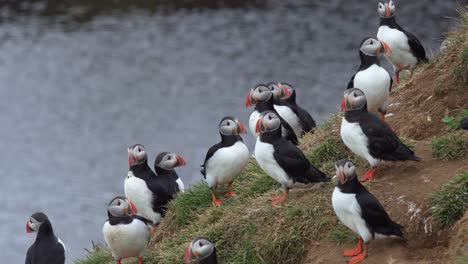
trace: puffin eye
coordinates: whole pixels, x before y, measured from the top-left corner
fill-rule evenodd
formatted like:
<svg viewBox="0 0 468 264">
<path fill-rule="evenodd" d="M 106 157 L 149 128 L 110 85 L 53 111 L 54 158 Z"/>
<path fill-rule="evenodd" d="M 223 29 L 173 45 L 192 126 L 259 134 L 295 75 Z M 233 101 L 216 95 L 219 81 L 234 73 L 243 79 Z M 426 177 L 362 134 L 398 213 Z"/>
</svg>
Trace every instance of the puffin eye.
<svg viewBox="0 0 468 264">
<path fill-rule="evenodd" d="M 199 245 L 201 248 L 203 245 L 203 244 L 200 240 Z"/>
<path fill-rule="evenodd" d="M 348 168 L 351 168 L 351 166 L 349 162 L 348 164 Z"/>
<path fill-rule="evenodd" d="M 372 40 L 371 40 L 370 44 L 373 45 L 374 44 Z"/>
<path fill-rule="evenodd" d="M 171 156 L 168 156 L 167 160 L 171 160 Z"/>
<path fill-rule="evenodd" d="M 228 120 L 227 122 L 227 126 L 230 126 L 230 122 Z"/>
</svg>

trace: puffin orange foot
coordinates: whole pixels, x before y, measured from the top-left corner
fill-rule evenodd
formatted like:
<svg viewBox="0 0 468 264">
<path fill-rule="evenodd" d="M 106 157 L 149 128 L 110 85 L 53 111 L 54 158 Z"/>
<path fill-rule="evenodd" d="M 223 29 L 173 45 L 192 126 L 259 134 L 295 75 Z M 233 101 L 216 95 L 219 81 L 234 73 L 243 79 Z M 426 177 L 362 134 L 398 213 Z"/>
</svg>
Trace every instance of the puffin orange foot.
<svg viewBox="0 0 468 264">
<path fill-rule="evenodd" d="M 353 249 L 343 251 L 343 255 L 346 256 L 350 257 L 358 255 L 362 250 L 362 244 L 363 242 L 360 236 L 357 247 Z"/>
<path fill-rule="evenodd" d="M 230 197 L 235 195 L 235 193 L 231 190 L 229 190 L 225 195 L 225 197 Z"/>
<path fill-rule="evenodd" d="M 365 243 L 363 252 L 351 258 L 348 262 L 348 264 L 355 264 L 360 262 L 366 258 L 367 252 L 367 246 Z"/>
<path fill-rule="evenodd" d="M 222 202 L 222 200 L 220 199 L 217 199 L 213 200 L 213 206 L 217 206 L 221 204 Z"/>
<path fill-rule="evenodd" d="M 373 180 L 375 177 L 375 167 L 374 169 L 373 167 L 369 169 L 366 173 L 361 179 L 361 180 L 359 181 L 364 182 L 368 180 Z"/>
<path fill-rule="evenodd" d="M 138 264 L 143 264 L 143 260 L 142 257 L 139 257 L 138 260 Z"/>
</svg>

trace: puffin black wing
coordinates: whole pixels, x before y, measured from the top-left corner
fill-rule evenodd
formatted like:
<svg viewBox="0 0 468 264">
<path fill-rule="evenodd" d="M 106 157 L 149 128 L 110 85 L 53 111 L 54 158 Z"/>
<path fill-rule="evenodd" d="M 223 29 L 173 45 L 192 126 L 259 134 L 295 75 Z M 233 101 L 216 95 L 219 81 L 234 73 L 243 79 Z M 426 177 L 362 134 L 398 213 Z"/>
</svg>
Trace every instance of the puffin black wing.
<svg viewBox="0 0 468 264">
<path fill-rule="evenodd" d="M 290 141 L 295 145 L 299 145 L 299 141 L 292 128 L 276 111 L 274 111 L 281 121 L 281 125 L 285 128 L 286 132 L 285 138 Z"/>
<path fill-rule="evenodd" d="M 404 31 L 408 39 L 408 43 L 414 55 L 418 60 L 419 63 L 426 62 L 428 62 L 428 58 L 426 56 L 425 50 L 423 46 L 419 40 L 412 34 L 408 32 Z"/>
<path fill-rule="evenodd" d="M 293 181 L 306 184 L 316 182 L 326 182 L 331 181 L 325 174 L 313 166 L 300 150 L 290 142 L 283 138 L 281 138 L 275 142 L 274 146 L 274 150 L 273 156 L 276 161 L 284 170 Z"/>
<path fill-rule="evenodd" d="M 154 211 L 160 213 L 164 217 L 167 208 L 167 204 L 177 195 L 178 186 L 176 182 L 169 178 L 164 176 L 156 176 L 146 182 L 148 189 L 152 190 L 153 196 L 152 207 Z"/>
<path fill-rule="evenodd" d="M 457 128 L 458 129 L 468 130 L 468 117 L 467 117 L 462 120 Z"/>
<path fill-rule="evenodd" d="M 400 140 L 390 127 L 390 126 L 375 115 L 364 111 L 361 115 L 359 122 L 364 134 L 367 136 L 369 153 L 375 158 L 390 161 L 396 161 L 413 160 L 417 161 L 421 160 L 419 157 L 415 156 L 413 151 L 404 144 Z"/>
<path fill-rule="evenodd" d="M 378 233 L 386 235 L 394 235 L 399 237 L 403 237 L 402 226 L 392 221 L 387 213 L 383 207 L 377 199 L 371 193 L 365 190 L 356 194 L 356 198 L 358 203 L 361 208 L 361 212 L 362 216 L 366 223 L 372 233 L 373 237 Z"/>
<path fill-rule="evenodd" d="M 351 78 L 347 85 L 346 90 L 349 89 L 354 88 L 354 79 L 357 73 L 355 73 Z"/>
<path fill-rule="evenodd" d="M 205 158 L 204 162 L 201 166 L 201 170 L 200 171 L 201 173 L 204 177 L 206 180 L 206 166 L 208 161 L 214 154 L 217 150 L 223 147 L 222 141 L 212 146 L 208 151 Z"/>
<path fill-rule="evenodd" d="M 296 113 L 298 116 L 304 132 L 309 132 L 313 130 L 316 126 L 316 122 L 308 112 L 299 106 L 297 106 Z"/>
</svg>

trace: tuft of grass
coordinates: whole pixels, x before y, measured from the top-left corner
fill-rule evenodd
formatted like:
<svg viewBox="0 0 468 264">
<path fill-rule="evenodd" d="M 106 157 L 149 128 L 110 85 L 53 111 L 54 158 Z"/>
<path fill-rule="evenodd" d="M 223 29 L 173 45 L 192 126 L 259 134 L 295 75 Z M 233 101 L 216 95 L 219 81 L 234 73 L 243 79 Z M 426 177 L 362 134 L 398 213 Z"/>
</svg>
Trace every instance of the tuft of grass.
<svg viewBox="0 0 468 264">
<path fill-rule="evenodd" d="M 444 227 L 448 227 L 452 225 L 463 216 L 463 215 L 468 208 L 468 171 L 466 171 L 456 176 L 448 182 L 444 184 L 430 196 L 431 211 L 434 218 Z"/>
<path fill-rule="evenodd" d="M 110 252 L 109 251 L 104 249 L 102 246 L 93 244 L 93 250 L 86 250 L 88 253 L 87 257 L 81 260 L 74 262 L 76 264 L 99 264 L 110 263 L 114 260 L 113 259 Z"/>
<path fill-rule="evenodd" d="M 463 253 L 460 255 L 456 257 L 455 256 L 454 263 L 455 264 L 464 264 L 468 263 L 468 247 L 465 247 L 464 249 L 464 253 Z"/>
<path fill-rule="evenodd" d="M 461 52 L 458 61 L 457 65 L 454 68 L 454 75 L 457 80 L 460 80 L 464 82 L 468 82 L 468 46 L 465 46 Z"/>
<path fill-rule="evenodd" d="M 447 124 L 450 129 L 453 130 L 457 129 L 460 123 L 463 119 L 468 117 L 468 109 L 458 109 L 451 111 L 451 115 L 447 116 L 442 119 L 442 122 Z"/>
<path fill-rule="evenodd" d="M 415 150 L 416 142 L 415 140 L 402 136 L 400 137 L 399 138 L 403 144 L 405 144 L 409 149 L 413 151 Z"/>
<path fill-rule="evenodd" d="M 458 159 L 464 156 L 468 150 L 468 142 L 467 138 L 459 133 L 450 133 L 450 134 L 437 138 L 432 141 L 432 149 L 434 157 L 440 160 L 453 160 Z"/>
<path fill-rule="evenodd" d="M 346 227 L 344 225 L 340 224 L 330 231 L 328 235 L 328 239 L 332 241 L 336 242 L 340 245 L 348 242 L 356 240 L 356 234 L 355 234 Z"/>
</svg>

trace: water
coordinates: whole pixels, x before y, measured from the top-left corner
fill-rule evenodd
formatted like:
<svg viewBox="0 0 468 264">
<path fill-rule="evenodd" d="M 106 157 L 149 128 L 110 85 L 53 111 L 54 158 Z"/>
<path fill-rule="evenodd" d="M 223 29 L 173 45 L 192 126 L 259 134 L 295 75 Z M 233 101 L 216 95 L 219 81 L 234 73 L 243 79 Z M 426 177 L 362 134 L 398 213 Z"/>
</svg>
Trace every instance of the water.
<svg viewBox="0 0 468 264">
<path fill-rule="evenodd" d="M 112 197 L 123 194 L 123 181 L 128 169 L 126 147 L 135 143 L 143 143 L 149 152 L 151 166 L 158 151 L 173 151 L 182 155 L 187 161 L 187 166 L 177 171 L 186 183 L 200 181 L 199 167 L 208 148 L 220 139 L 216 128 L 223 115 L 236 115 L 247 124 L 251 109 L 245 109 L 244 100 L 247 90 L 257 83 L 278 80 L 290 81 L 297 89 L 299 103 L 311 112 L 317 120 L 322 121 L 337 108 L 344 88 L 359 64 L 357 47 L 364 36 L 375 35 L 378 23 L 375 3 L 352 5 L 349 1 L 333 0 L 323 4 L 305 4 L 299 1 L 288 4 L 273 3 L 263 8 L 182 10 L 162 15 L 137 11 L 96 17 L 85 23 L 64 23 L 61 17 L 22 16 L 0 24 L 0 144 L 3 154 L 0 160 L 0 191 L 4 210 L 0 216 L 0 246 L 2 250 L 2 263 L 22 263 L 27 249 L 36 236 L 25 234 L 24 225 L 33 212 L 41 210 L 47 213 L 53 222 L 56 234 L 67 244 L 69 261 L 86 255 L 83 249 L 91 247 L 91 240 L 102 242 L 101 228 L 106 218 L 106 205 Z M 438 50 L 443 34 L 455 21 L 446 17 L 456 17 L 455 1 L 405 1 L 405 9 L 397 9 L 400 23 L 419 37 L 429 52 Z M 248 134 L 245 138 L 251 149 L 254 143 Z"/>
</svg>

